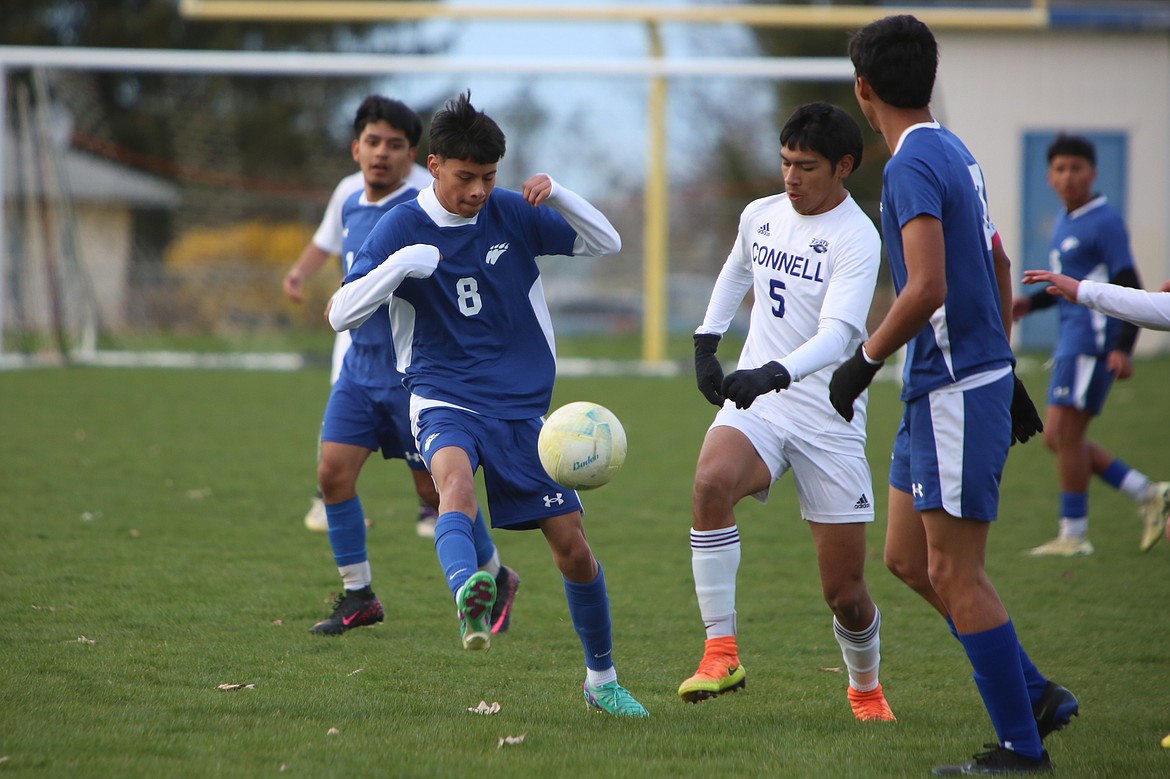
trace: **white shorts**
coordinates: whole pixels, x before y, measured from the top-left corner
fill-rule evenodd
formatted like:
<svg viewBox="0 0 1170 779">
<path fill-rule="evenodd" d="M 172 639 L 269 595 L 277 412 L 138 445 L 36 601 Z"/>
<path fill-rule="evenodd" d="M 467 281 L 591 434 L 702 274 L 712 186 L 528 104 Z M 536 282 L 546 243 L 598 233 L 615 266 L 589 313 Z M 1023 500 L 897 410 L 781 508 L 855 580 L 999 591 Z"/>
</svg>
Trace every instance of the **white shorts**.
<svg viewBox="0 0 1170 779">
<path fill-rule="evenodd" d="M 803 518 L 808 521 L 829 524 L 874 522 L 874 496 L 870 469 L 862 448 L 855 454 L 845 454 L 821 448 L 768 421 L 752 409 L 737 409 L 729 403 L 717 412 L 711 428 L 724 426 L 736 429 L 747 437 L 771 474 L 773 482 L 792 471 Z M 766 504 L 770 487 L 751 495 L 759 501 Z"/>
</svg>

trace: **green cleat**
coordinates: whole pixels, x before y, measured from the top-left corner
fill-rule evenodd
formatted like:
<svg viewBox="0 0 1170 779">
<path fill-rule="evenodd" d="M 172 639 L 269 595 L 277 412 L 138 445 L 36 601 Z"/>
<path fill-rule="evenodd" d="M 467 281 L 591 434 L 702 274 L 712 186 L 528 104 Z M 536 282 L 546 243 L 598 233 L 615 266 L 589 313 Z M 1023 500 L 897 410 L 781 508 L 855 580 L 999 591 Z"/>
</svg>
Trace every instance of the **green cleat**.
<svg viewBox="0 0 1170 779">
<path fill-rule="evenodd" d="M 460 620 L 461 638 L 464 649 L 484 651 L 490 649 L 491 629 L 491 614 L 496 596 L 496 586 L 494 577 L 484 571 L 477 571 L 465 583 L 457 595 L 458 613 Z"/>
<path fill-rule="evenodd" d="M 584 698 L 591 708 L 619 717 L 649 717 L 648 712 L 631 694 L 616 681 L 609 682 L 593 688 L 586 680 L 583 687 Z"/>
</svg>

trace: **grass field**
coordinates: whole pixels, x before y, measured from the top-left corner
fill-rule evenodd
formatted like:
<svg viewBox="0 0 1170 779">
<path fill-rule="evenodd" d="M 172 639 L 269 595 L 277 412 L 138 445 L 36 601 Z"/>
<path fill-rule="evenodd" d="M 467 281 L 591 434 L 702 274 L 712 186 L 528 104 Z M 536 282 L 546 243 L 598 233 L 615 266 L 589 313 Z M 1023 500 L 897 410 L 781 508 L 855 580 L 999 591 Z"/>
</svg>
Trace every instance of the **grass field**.
<svg viewBox="0 0 1170 779">
<path fill-rule="evenodd" d="M 712 412 L 686 374 L 676 379 L 563 379 L 553 405 L 581 398 L 602 401 L 625 421 L 631 446 L 626 468 L 611 485 L 585 496 L 589 537 L 609 581 L 620 679 L 652 712 L 649 721 L 621 721 L 588 712 L 581 698 L 582 653 L 569 621 L 561 583 L 538 533 L 496 533 L 504 559 L 524 577 L 511 629 L 484 655 L 461 651 L 453 609 L 430 543 L 414 535 L 414 500 L 403 465 L 370 460 L 361 482 L 376 589 L 387 607 L 387 623 L 330 640 L 306 633 L 339 585 L 326 539 L 300 524 L 312 492 L 316 430 L 327 391 L 324 369 L 290 373 L 64 369 L 0 373 L 0 777 L 916 777 L 938 762 L 960 762 L 994 737 L 959 646 L 932 612 L 882 567 L 885 462 L 900 409 L 892 382 L 873 389 L 870 426 L 879 519 L 871 533 L 870 587 L 883 613 L 882 679 L 898 723 L 859 725 L 850 716 L 839 654 L 790 481 L 782 482 L 768 506 L 746 503 L 738 516 L 744 545 L 739 581 L 740 642 L 749 678 L 746 692 L 691 707 L 674 693 L 699 659 L 703 639 L 689 565 L 690 483 L 701 437 Z M 1034 661 L 1081 697 L 1082 716 L 1047 743 L 1061 777 L 1170 777 L 1170 752 L 1158 747 L 1170 724 L 1170 543 L 1142 555 L 1133 503 L 1098 482 L 1092 490 L 1094 557 L 1074 560 L 1030 559 L 1022 551 L 1055 534 L 1055 463 L 1038 441 L 1013 450 L 1004 483 L 1004 513 L 991 534 L 988 568 Z M 1094 437 L 1152 476 L 1170 476 L 1170 359 L 1139 361 L 1136 378 L 1117 387 Z M 502 704 L 495 717 L 468 713 L 481 699 Z M 1046 376 L 1037 370 L 1024 377 L 1040 398 Z M 522 735 L 524 742 L 498 748 L 500 737 Z M 220 692 L 219 684 L 251 684 L 255 688 Z"/>
</svg>

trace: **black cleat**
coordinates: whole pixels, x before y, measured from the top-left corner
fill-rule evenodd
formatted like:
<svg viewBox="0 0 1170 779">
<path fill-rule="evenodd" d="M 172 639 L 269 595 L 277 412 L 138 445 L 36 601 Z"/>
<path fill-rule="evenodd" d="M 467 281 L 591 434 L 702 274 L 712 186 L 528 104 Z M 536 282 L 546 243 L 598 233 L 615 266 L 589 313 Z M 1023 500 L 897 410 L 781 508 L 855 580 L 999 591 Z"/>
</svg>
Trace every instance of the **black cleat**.
<svg viewBox="0 0 1170 779">
<path fill-rule="evenodd" d="M 1033 706 L 1033 711 L 1040 737 L 1042 740 L 1052 733 L 1060 730 L 1071 721 L 1071 717 L 1079 715 L 1079 703 L 1077 699 L 1068 689 L 1049 681 L 1041 697 Z"/>
<path fill-rule="evenodd" d="M 495 579 L 497 594 L 491 613 L 491 631 L 492 635 L 508 631 L 510 623 L 512 607 L 520 582 L 520 578 L 515 571 L 502 565 Z"/>
<path fill-rule="evenodd" d="M 332 614 L 327 618 L 315 624 L 308 630 L 312 633 L 327 635 L 339 635 L 350 629 L 382 622 L 384 618 L 384 608 L 369 585 L 359 590 L 347 590 L 337 596 Z"/>
<path fill-rule="evenodd" d="M 985 744 L 989 751 L 977 754 L 971 762 L 960 765 L 945 765 L 935 766 L 931 772 L 933 776 L 966 775 L 994 775 L 1051 773 L 1053 768 L 1047 751 L 1043 751 L 1040 760 L 1029 759 L 996 743 Z"/>
</svg>

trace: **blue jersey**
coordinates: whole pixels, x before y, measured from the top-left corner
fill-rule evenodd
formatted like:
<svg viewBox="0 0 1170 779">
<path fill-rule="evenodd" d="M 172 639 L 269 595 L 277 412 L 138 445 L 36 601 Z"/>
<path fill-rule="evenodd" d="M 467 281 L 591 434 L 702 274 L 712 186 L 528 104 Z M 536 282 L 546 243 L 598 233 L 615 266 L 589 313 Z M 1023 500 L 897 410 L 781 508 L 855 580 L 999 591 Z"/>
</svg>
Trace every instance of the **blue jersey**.
<svg viewBox="0 0 1170 779">
<path fill-rule="evenodd" d="M 388 306 L 383 306 L 365 322 L 351 331 L 352 343 L 345 356 L 342 368 L 356 383 L 369 387 L 401 386 L 402 378 L 396 367 L 396 359 L 391 339 Z M 373 204 L 364 200 L 364 189 L 351 194 L 343 203 L 341 211 L 343 230 L 341 254 L 344 269 L 348 272 L 367 237 L 379 220 L 398 204 L 413 200 L 417 195 L 418 189 L 407 186 Z"/>
<path fill-rule="evenodd" d="M 443 256 L 431 278 L 407 278 L 397 287 L 390 304 L 394 340 L 407 389 L 417 396 L 456 405 L 500 419 L 529 419 L 547 412 L 556 370 L 551 322 L 535 257 L 543 255 L 571 255 L 577 233 L 558 212 L 548 206 L 533 207 L 517 192 L 495 189 L 474 221 L 454 226 L 438 226 L 416 200 L 392 211 L 376 225 L 346 278 L 346 283 L 365 275 L 397 250 L 417 243 L 435 246 Z"/>
<path fill-rule="evenodd" d="M 882 231 L 896 292 L 900 293 L 907 281 L 901 230 L 906 223 L 922 214 L 940 220 L 944 238 L 947 294 L 943 305 L 933 314 L 929 323 L 908 342 L 901 399 L 908 400 L 982 372 L 1010 365 L 1014 358 L 1001 319 L 1001 305 L 991 252 L 993 228 L 989 220 L 982 171 L 959 137 L 935 123 L 918 125 L 907 130 L 884 169 L 881 202 Z"/>
<path fill-rule="evenodd" d="M 1127 229 L 1121 217 L 1106 201 L 1105 196 L 1099 196 L 1072 212 L 1062 212 L 1057 216 L 1049 243 L 1049 263 L 1052 270 L 1075 279 L 1108 282 L 1120 272 L 1134 266 Z M 1058 298 L 1059 330 L 1054 356 L 1104 355 L 1113 349 L 1121 326 L 1120 321 L 1083 306 Z"/>
</svg>

